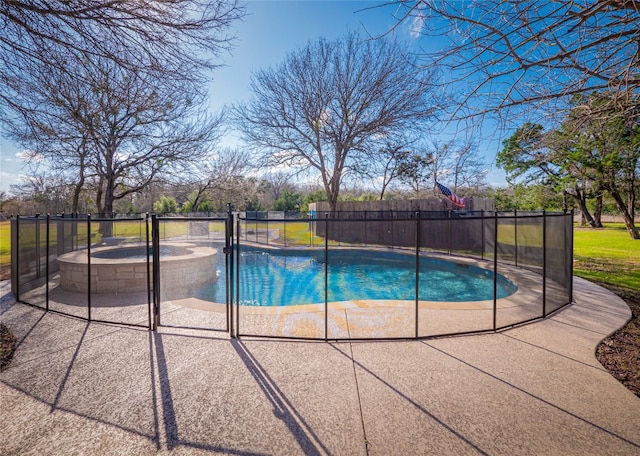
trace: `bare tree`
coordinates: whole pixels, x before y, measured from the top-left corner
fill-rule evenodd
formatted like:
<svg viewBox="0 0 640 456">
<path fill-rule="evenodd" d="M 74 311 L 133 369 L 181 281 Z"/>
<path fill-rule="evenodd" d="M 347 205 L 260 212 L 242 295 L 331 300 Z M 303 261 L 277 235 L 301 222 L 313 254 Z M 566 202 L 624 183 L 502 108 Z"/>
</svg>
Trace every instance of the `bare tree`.
<svg viewBox="0 0 640 456">
<path fill-rule="evenodd" d="M 266 191 L 268 197 L 268 201 L 266 201 L 266 206 L 271 207 L 274 202 L 281 198 L 285 192 L 294 190 L 294 187 L 291 182 L 293 177 L 288 173 L 281 171 L 275 171 L 262 176 L 265 183 Z"/>
<path fill-rule="evenodd" d="M 610 106 L 635 111 L 633 99 L 640 88 L 640 3 L 636 0 L 548 1 L 491 0 L 472 2 L 462 2 L 455 0 L 422 0 L 402 2 L 397 14 L 400 21 L 412 22 L 413 32 L 428 36 L 437 36 L 448 44 L 439 52 L 425 56 L 430 64 L 436 63 L 450 70 L 451 79 L 445 82 L 454 86 L 460 95 L 457 118 L 492 112 L 504 114 L 520 107 L 543 106 L 554 107 L 576 94 L 584 94 L 603 89 L 611 91 L 616 95 L 610 99 Z"/>
<path fill-rule="evenodd" d="M 165 80 L 163 72 L 135 72 L 116 64 L 110 59 L 95 57 L 91 60 L 77 59 L 75 55 L 64 52 L 57 57 L 66 59 L 66 66 L 72 70 L 61 72 L 54 67 L 34 64 L 23 78 L 13 80 L 15 117 L 9 119 L 8 126 L 13 137 L 29 147 L 40 157 L 45 157 L 56 167 L 75 172 L 77 179 L 76 198 L 87 177 L 98 183 L 95 200 L 99 212 L 108 216 L 112 215 L 114 202 L 145 187 L 162 173 L 175 172 L 179 167 L 204 155 L 219 133 L 220 118 L 211 118 L 203 113 L 204 94 L 187 81 L 182 89 L 175 82 Z M 82 75 L 78 79 L 71 75 Z"/>
<path fill-rule="evenodd" d="M 471 141 L 468 141 L 454 146 L 453 153 L 450 163 L 450 176 L 449 180 L 452 185 L 454 193 L 460 188 L 475 189 L 477 190 L 485 185 L 485 179 L 489 171 L 489 167 L 480 154 L 476 145 Z"/>
<path fill-rule="evenodd" d="M 400 180 L 406 158 L 410 155 L 409 147 L 413 144 L 406 139 L 394 138 L 385 138 L 374 152 L 373 156 L 369 159 L 370 167 L 365 172 L 375 187 L 379 186 L 380 190 L 378 199 L 382 201 L 388 188 L 391 186 L 394 181 Z"/>
<path fill-rule="evenodd" d="M 434 139 L 427 142 L 422 142 L 415 145 L 411 151 L 404 151 L 398 155 L 398 165 L 397 170 L 398 180 L 410 186 L 414 193 L 419 198 L 421 189 L 427 188 L 431 190 L 434 197 L 440 196 L 440 192 L 437 188 L 436 182 L 447 183 L 455 193 L 461 188 L 473 188 L 477 189 L 484 185 L 484 180 L 488 171 L 488 167 L 478 152 L 477 148 L 469 141 L 462 143 L 454 139 L 446 142 Z"/>
<path fill-rule="evenodd" d="M 159 174 L 173 168 L 191 149 L 192 159 L 202 152 L 200 146 L 213 136 L 196 119 L 208 71 L 216 66 L 221 52 L 230 50 L 233 38 L 228 32 L 232 23 L 244 16 L 244 8 L 235 0 L 173 0 L 166 2 L 132 2 L 123 0 L 95 1 L 14 1 L 0 2 L 0 106 L 0 122 L 24 145 L 37 145 L 38 154 L 51 158 L 49 164 L 66 175 L 73 174 L 75 182 L 73 207 L 76 211 L 83 188 L 94 188 L 95 201 L 101 212 L 111 213 L 113 202 L 141 189 Z"/>
<path fill-rule="evenodd" d="M 360 175 L 370 164 L 371 150 L 378 145 L 379 139 L 417 128 L 432 115 L 435 103 L 433 93 L 423 82 L 427 76 L 424 71 L 415 70 L 414 62 L 407 56 L 399 44 L 385 40 L 363 40 L 356 34 L 349 34 L 344 38 L 334 41 L 320 39 L 287 56 L 283 63 L 273 68 L 259 71 L 252 76 L 251 88 L 254 96 L 247 104 L 234 108 L 238 124 L 246 139 L 262 156 L 266 166 L 301 166 L 319 173 L 332 210 L 335 208 L 343 181 L 348 174 Z"/>
<path fill-rule="evenodd" d="M 444 142 L 437 140 L 432 140 L 431 145 L 426 148 L 425 158 L 427 156 L 426 169 L 430 178 L 430 185 L 434 197 L 437 197 L 440 193 L 435 182 L 442 181 L 448 177 L 451 172 L 451 162 L 455 154 L 454 145 L 454 141 Z"/>
<path fill-rule="evenodd" d="M 183 79 L 186 70 L 192 78 L 203 77 L 201 70 L 214 66 L 211 58 L 230 48 L 231 38 L 227 31 L 231 24 L 243 16 L 244 8 L 235 0 L 175 0 L 159 2 L 116 0 L 103 1 L 79 0 L 71 2 L 63 0 L 46 1 L 42 0 L 19 1 L 5 0 L 0 3 L 0 83 L 14 69 L 19 69 L 25 61 L 56 68 L 60 71 L 73 71 L 53 54 L 43 53 L 42 49 L 63 49 L 68 53 L 88 59 L 107 58 L 118 66 L 141 72 L 163 68 L 167 76 L 176 76 Z M 1 91 L 0 98 L 11 101 L 11 92 Z M 126 53 L 114 53 L 113 48 L 126 49 Z"/>
<path fill-rule="evenodd" d="M 420 191 L 424 186 L 425 182 L 433 181 L 431 186 L 435 187 L 435 178 L 438 168 L 437 160 L 438 156 L 422 148 L 417 148 L 417 150 L 404 152 L 400 155 L 397 172 L 398 180 L 408 185 L 414 193 L 416 199 L 420 199 L 421 195 Z"/>
<path fill-rule="evenodd" d="M 192 212 L 199 212 L 201 205 L 207 207 L 207 203 L 216 200 L 224 199 L 224 195 L 239 190 L 237 186 L 242 180 L 251 166 L 249 154 L 245 151 L 235 148 L 223 148 L 210 154 L 188 174 L 197 178 L 190 183 L 185 181 L 183 176 L 181 186 L 190 190 L 187 200 L 188 209 Z M 220 200 L 216 204 L 220 209 Z"/>
<path fill-rule="evenodd" d="M 26 213 L 38 213 L 42 214 L 49 213 L 53 213 L 68 212 L 71 193 L 73 186 L 61 176 L 50 172 L 39 172 L 27 177 L 23 178 L 21 182 L 11 186 L 11 194 L 22 201 L 22 210 L 26 210 Z"/>
</svg>

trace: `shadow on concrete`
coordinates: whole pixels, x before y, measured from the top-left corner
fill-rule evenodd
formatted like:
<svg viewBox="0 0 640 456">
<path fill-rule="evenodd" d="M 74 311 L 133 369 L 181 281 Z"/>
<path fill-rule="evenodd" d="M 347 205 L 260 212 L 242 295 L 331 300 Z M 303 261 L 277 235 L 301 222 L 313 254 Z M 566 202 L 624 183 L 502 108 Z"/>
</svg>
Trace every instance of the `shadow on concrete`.
<svg viewBox="0 0 640 456">
<path fill-rule="evenodd" d="M 298 443 L 303 451 L 306 455 L 313 455 L 330 454 L 329 450 L 323 443 L 316 434 L 275 383 L 242 341 L 235 339 L 230 342 L 240 358 L 262 391 L 273 407 L 273 414 L 284 423 Z"/>
<path fill-rule="evenodd" d="M 529 397 L 563 413 L 608 435 L 624 443 L 629 445 L 637 450 L 640 450 L 640 443 L 634 442 L 607 429 L 564 408 L 554 403 L 524 389 L 495 375 L 460 358 L 425 341 L 420 342 L 438 352 L 488 377 L 524 394 Z M 580 362 L 577 359 L 572 361 Z"/>
<path fill-rule="evenodd" d="M 459 432 L 452 426 L 448 424 L 398 389 L 360 362 L 354 359 L 354 357 L 338 349 L 332 343 L 332 347 L 342 355 L 350 359 L 353 363 L 392 391 L 404 400 L 436 422 L 454 436 L 456 437 L 472 448 L 480 454 L 488 456 L 490 454 L 483 450 L 468 438 Z"/>
</svg>

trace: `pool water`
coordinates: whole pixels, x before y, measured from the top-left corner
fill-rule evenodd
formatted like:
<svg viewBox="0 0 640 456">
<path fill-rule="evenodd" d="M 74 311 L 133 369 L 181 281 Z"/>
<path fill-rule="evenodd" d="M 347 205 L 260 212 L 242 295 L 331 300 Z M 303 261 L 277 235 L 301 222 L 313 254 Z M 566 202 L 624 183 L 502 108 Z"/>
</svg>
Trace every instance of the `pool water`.
<svg viewBox="0 0 640 456">
<path fill-rule="evenodd" d="M 324 303 L 325 283 L 325 262 L 324 251 L 274 251 L 242 247 L 240 254 L 239 278 L 240 282 L 240 305 L 281 306 L 318 303 Z M 405 254 L 358 250 L 335 250 L 328 253 L 328 301 L 368 300 L 415 300 L 416 273 L 415 256 Z M 430 258 L 420 257 L 419 266 L 419 300 L 450 302 L 493 300 L 493 272 L 482 268 Z M 497 275 L 497 298 L 503 298 L 514 293 L 518 288 L 505 277 Z M 224 272 L 215 287 L 216 301 L 225 303 Z"/>
<path fill-rule="evenodd" d="M 134 247 L 122 247 L 112 248 L 100 251 L 94 252 L 90 255 L 94 258 L 107 259 L 120 259 L 135 260 L 151 258 L 153 253 L 153 249 L 142 246 L 138 246 Z M 168 246 L 162 246 L 160 249 L 160 257 L 164 257 L 185 255 L 191 252 L 184 247 Z"/>
</svg>

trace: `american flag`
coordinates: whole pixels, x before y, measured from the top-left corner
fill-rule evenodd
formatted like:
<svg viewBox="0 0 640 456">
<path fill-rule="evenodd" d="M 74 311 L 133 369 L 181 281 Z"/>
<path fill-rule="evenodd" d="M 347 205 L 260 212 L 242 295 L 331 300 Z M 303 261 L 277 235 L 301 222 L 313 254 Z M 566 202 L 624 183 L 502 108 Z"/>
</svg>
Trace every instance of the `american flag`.
<svg viewBox="0 0 640 456">
<path fill-rule="evenodd" d="M 438 187 L 442 194 L 446 196 L 452 203 L 458 207 L 463 208 L 465 207 L 465 198 L 461 198 L 456 195 L 448 188 L 440 183 L 436 182 L 437 187 Z"/>
</svg>

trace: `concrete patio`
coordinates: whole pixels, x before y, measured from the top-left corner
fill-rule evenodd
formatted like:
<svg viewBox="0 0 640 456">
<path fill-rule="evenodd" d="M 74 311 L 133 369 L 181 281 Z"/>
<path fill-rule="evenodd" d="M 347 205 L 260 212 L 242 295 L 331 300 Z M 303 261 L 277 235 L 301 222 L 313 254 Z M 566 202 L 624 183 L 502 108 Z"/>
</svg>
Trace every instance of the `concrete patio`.
<svg viewBox="0 0 640 456">
<path fill-rule="evenodd" d="M 161 328 L 158 332 L 81 321 L 12 302 L 7 281 L 0 284 L 0 320 L 12 330 L 19 343 L 10 368 L 0 374 L 0 454 L 208 454 L 265 455 L 320 454 L 351 455 L 461 454 L 548 455 L 640 455 L 640 400 L 618 382 L 597 362 L 593 352 L 599 341 L 629 320 L 631 313 L 623 301 L 602 288 L 580 279 L 574 280 L 574 303 L 545 320 L 496 333 L 415 341 L 323 343 L 257 339 L 231 339 L 223 332 Z"/>
</svg>

